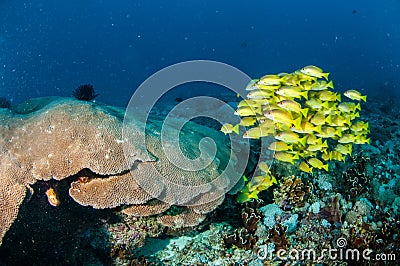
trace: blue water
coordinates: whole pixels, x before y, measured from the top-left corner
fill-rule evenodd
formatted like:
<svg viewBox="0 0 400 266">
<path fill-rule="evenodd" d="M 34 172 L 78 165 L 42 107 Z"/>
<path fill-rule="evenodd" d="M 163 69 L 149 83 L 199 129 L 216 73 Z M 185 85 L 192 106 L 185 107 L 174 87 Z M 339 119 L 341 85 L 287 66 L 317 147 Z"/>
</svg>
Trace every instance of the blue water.
<svg viewBox="0 0 400 266">
<path fill-rule="evenodd" d="M 285 71 L 290 72 L 309 64 L 317 65 L 330 72 L 338 90 L 357 89 L 366 94 L 400 94 L 400 15 L 400 1 L 394 0 L 381 1 L 363 0 L 352 1 L 342 0 L 325 2 L 316 0 L 298 1 L 136 1 L 129 0 L 109 1 L 54 0 L 42 1 L 1 0 L 0 8 L 0 94 L 17 103 L 32 97 L 52 95 L 70 96 L 72 90 L 82 83 L 92 83 L 100 95 L 97 99 L 111 104 L 125 105 L 136 88 L 153 73 L 169 65 L 183 61 L 197 59 L 217 60 L 238 68 L 253 77 Z"/>
</svg>

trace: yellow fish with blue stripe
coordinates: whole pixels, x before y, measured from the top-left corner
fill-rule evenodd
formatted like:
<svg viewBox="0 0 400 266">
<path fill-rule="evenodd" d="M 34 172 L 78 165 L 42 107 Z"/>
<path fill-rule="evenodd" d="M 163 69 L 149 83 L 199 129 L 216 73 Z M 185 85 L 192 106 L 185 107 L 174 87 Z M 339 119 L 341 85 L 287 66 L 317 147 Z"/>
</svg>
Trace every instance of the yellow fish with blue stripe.
<svg viewBox="0 0 400 266">
<path fill-rule="evenodd" d="M 304 67 L 299 71 L 302 73 L 313 77 L 322 78 L 322 77 L 328 80 L 329 73 L 324 73 L 322 69 L 318 67 L 311 65 Z"/>
<path fill-rule="evenodd" d="M 365 96 L 361 95 L 361 93 L 355 90 L 348 90 L 343 94 L 348 98 L 354 100 L 359 100 L 357 101 L 363 100 L 365 103 L 366 101 L 367 96 Z"/>
<path fill-rule="evenodd" d="M 352 154 L 352 145 L 370 143 L 368 123 L 360 120 L 361 101 L 366 101 L 366 96 L 355 90 L 349 90 L 344 93 L 335 92 L 333 81 L 328 79 L 329 73 L 316 66 L 310 65 L 290 73 L 280 73 L 276 75 L 267 75 L 251 81 L 246 88 L 248 92 L 247 100 L 240 102 L 235 114 L 241 116 L 240 125 L 249 127 L 242 137 L 258 139 L 269 136 L 275 138 L 275 142 L 270 144 L 268 149 L 274 151 L 274 159 L 295 164 L 304 172 L 312 173 L 314 169 L 323 169 L 328 171 L 328 162 L 333 160 L 344 161 Z M 270 174 L 270 170 L 266 162 L 261 162 L 257 169 L 266 175 L 255 176 L 240 193 L 239 200 L 244 201 L 254 198 L 258 198 L 258 192 L 266 189 L 274 183 L 274 179 Z M 342 102 L 342 95 L 354 101 Z M 225 131 L 234 131 L 230 127 Z"/>
<path fill-rule="evenodd" d="M 229 123 L 224 123 L 226 124 L 223 124 L 220 131 L 224 133 L 225 135 L 228 134 L 232 133 L 233 132 L 237 134 L 239 134 L 239 124 L 238 124 L 234 126 L 233 125 Z"/>
</svg>

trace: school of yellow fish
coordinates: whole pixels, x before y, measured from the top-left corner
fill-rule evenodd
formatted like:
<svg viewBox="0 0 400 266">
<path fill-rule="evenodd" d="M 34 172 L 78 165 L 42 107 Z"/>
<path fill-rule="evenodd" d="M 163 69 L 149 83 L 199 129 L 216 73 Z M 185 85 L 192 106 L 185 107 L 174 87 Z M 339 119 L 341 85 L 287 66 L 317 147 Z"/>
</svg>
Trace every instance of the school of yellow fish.
<svg viewBox="0 0 400 266">
<path fill-rule="evenodd" d="M 258 139 L 262 137 L 272 136 L 276 139 L 268 148 L 274 151 L 274 158 L 280 161 L 298 165 L 300 170 L 311 174 L 314 168 L 328 170 L 329 161 L 335 160 L 344 162 L 347 156 L 352 156 L 352 144 L 364 144 L 370 141 L 368 137 L 369 129 L 368 123 L 360 120 L 361 101 L 366 102 L 366 96 L 355 90 L 347 90 L 343 95 L 350 100 L 342 103 L 342 95 L 334 90 L 333 82 L 328 80 L 329 73 L 324 72 L 321 68 L 314 66 L 307 66 L 292 73 L 281 73 L 274 75 L 266 75 L 258 79 L 254 79 L 247 86 L 245 90 L 249 91 L 245 100 L 240 101 L 234 114 L 242 117 L 238 125 L 224 124 L 220 130 L 226 134 L 234 133 L 238 134 L 240 126 L 247 128 L 243 138 Z M 268 166 L 259 164 L 259 168 L 265 175 L 261 177 L 253 178 L 242 190 L 238 197 L 238 202 L 243 202 L 253 198 L 257 198 L 257 193 L 276 183 L 276 179 L 269 172 Z"/>
</svg>

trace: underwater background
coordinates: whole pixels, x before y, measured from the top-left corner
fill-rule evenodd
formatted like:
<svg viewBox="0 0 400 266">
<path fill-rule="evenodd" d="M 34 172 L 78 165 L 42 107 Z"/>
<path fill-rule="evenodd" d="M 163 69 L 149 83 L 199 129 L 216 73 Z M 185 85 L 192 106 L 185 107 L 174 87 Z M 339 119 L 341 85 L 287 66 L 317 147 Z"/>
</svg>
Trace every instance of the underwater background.
<svg viewBox="0 0 400 266">
<path fill-rule="evenodd" d="M 267 73 L 277 73 L 299 68 L 306 65 L 315 65 L 328 70 L 340 89 L 359 88 L 366 94 L 396 94 L 399 85 L 400 39 L 399 19 L 400 2 L 395 0 L 379 1 L 344 0 L 324 3 L 320 1 L 174 1 L 88 1 L 15 1 L 3 0 L 0 4 L 0 42 L 1 54 L 0 83 L 2 95 L 18 103 L 28 98 L 50 95 L 70 96 L 70 91 L 83 83 L 92 83 L 100 94 L 98 100 L 122 106 L 126 105 L 132 93 L 144 80 L 157 71 L 172 64 L 188 60 L 203 59 L 220 61 L 238 68 L 252 77 L 259 77 Z"/>
<path fill-rule="evenodd" d="M 298 165 L 275 161 L 271 171 L 277 179 L 259 193 L 260 200 L 240 202 L 235 195 L 227 194 L 212 206 L 192 213 L 191 221 L 183 219 L 181 228 L 169 218 L 184 214 L 189 210 L 174 206 L 161 206 L 155 198 L 148 199 L 154 216 L 132 215 L 125 205 L 140 206 L 144 202 L 100 203 L 79 194 L 91 182 L 99 178 L 123 177 L 129 169 L 98 172 L 84 164 L 70 175 L 34 178 L 16 188 L 27 191 L 16 205 L 20 211 L 0 243 L 0 265 L 397 265 L 400 254 L 400 107 L 400 0 L 308 1 L 94 1 L 42 1 L 0 0 L 0 98 L 10 100 L 11 115 L 0 107 L 0 148 L 11 152 L 26 150 L 13 147 L 8 134 L 23 141 L 25 128 L 40 122 L 40 117 L 52 114 L 62 128 L 65 113 L 86 121 L 89 129 L 82 130 L 90 138 L 90 133 L 105 128 L 121 127 L 124 111 L 136 89 L 150 76 L 168 66 L 190 60 L 211 60 L 229 64 L 253 78 L 259 78 L 266 74 L 289 73 L 308 65 L 315 65 L 330 73 L 329 80 L 333 80 L 335 92 L 343 93 L 351 88 L 368 97 L 367 102 L 361 101 L 360 119 L 367 124 L 369 144 L 353 145 L 353 156 L 348 156 L 345 162 L 332 162 L 328 172 L 317 170 L 313 173 L 300 172 Z M 229 90 L 218 85 L 202 82 L 193 82 L 175 87 L 154 108 L 146 134 L 156 143 L 162 120 L 174 106 L 194 96 L 206 95 L 221 99 L 235 109 L 240 100 Z M 205 118 L 196 118 L 183 129 L 184 148 L 196 158 L 199 138 L 210 136 L 222 147 L 217 156 L 221 165 L 226 165 L 229 144 L 220 130 L 223 122 Z M 320 253 L 323 248 L 371 249 L 385 259 L 368 261 L 338 258 L 322 260 L 293 259 L 284 262 L 276 257 L 276 250 L 312 249 Z M 92 84 L 97 97 L 87 104 L 68 98 L 81 84 Z M 259 141 L 251 140 L 251 151 L 245 175 L 252 175 L 262 154 Z M 8 155 L 0 154 L 0 178 L 7 175 Z M 25 125 L 13 120 L 14 115 L 28 121 Z M 63 136 L 58 136 L 42 146 L 48 147 Z M 2 196 L 10 189 L 6 183 L 0 190 Z M 30 147 L 42 144 L 40 138 L 35 142 L 27 142 Z M 107 119 L 96 121 L 98 113 Z M 8 214 L 3 211 L 0 224 Z M 161 158 L 154 147 L 152 153 Z M 9 208 L 0 204 L 0 211 Z M 211 103 L 209 109 L 218 109 Z M 59 149 L 60 154 L 70 150 Z M 111 137 L 119 136 L 115 131 Z"/>
</svg>

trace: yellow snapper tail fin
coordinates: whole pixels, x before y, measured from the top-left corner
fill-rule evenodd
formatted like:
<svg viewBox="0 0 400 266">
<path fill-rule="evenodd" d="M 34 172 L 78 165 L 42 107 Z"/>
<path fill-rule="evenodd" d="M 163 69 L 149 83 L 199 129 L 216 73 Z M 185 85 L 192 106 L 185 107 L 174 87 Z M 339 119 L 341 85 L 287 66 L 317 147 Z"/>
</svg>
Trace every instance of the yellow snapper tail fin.
<svg viewBox="0 0 400 266">
<path fill-rule="evenodd" d="M 332 88 L 333 90 L 334 86 L 332 81 L 333 80 L 329 81 L 327 85 L 326 84 L 327 88 Z"/>
<path fill-rule="evenodd" d="M 336 98 L 336 100 L 340 102 L 341 100 L 341 94 L 339 93 L 337 93 Z"/>
<path fill-rule="evenodd" d="M 236 133 L 237 134 L 239 134 L 239 124 L 235 125 L 232 129 L 232 131 Z"/>
<path fill-rule="evenodd" d="M 308 99 L 308 91 L 305 91 L 301 93 L 301 97 L 302 95 L 307 101 Z"/>
<path fill-rule="evenodd" d="M 300 143 L 303 147 L 306 146 L 307 140 L 307 136 L 303 136 L 305 137 L 301 138 L 299 142 L 300 142 Z"/>
<path fill-rule="evenodd" d="M 361 96 L 361 99 L 365 102 L 366 102 L 367 96 L 365 95 L 366 96 Z"/>
<path fill-rule="evenodd" d="M 305 109 L 301 109 L 300 111 L 304 118 L 306 118 L 309 110 L 309 108 L 303 108 Z"/>
</svg>

